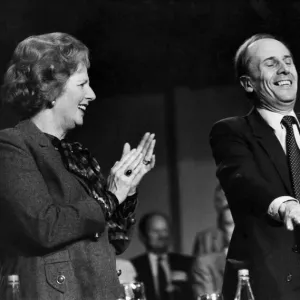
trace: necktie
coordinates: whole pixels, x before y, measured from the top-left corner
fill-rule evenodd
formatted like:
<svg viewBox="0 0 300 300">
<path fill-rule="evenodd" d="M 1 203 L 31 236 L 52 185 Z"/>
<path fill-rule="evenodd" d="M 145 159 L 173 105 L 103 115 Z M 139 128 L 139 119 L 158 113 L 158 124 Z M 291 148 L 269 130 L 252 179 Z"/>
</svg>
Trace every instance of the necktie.
<svg viewBox="0 0 300 300">
<path fill-rule="evenodd" d="M 288 160 L 289 167 L 292 180 L 292 186 L 294 194 L 294 197 L 299 200 L 300 200 L 300 151 L 296 142 L 293 129 L 293 124 L 297 124 L 297 123 L 296 119 L 292 116 L 284 116 L 282 120 L 282 124 L 285 126 L 286 130 L 286 145 Z"/>
<path fill-rule="evenodd" d="M 162 300 L 168 299 L 167 284 L 167 280 L 166 273 L 164 269 L 162 264 L 163 260 L 162 256 L 159 256 L 157 260 L 158 268 L 158 286 L 159 298 Z"/>
</svg>

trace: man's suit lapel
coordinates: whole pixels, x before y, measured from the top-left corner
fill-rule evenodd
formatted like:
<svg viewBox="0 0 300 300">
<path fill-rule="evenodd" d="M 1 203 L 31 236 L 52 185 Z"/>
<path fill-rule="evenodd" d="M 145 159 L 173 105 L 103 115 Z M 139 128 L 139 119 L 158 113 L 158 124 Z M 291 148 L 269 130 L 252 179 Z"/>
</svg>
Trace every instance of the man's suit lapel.
<svg viewBox="0 0 300 300">
<path fill-rule="evenodd" d="M 276 169 L 284 184 L 289 192 L 292 193 L 292 189 L 287 161 L 287 158 L 278 139 L 275 134 L 273 128 L 269 126 L 265 120 L 261 116 L 254 108 L 247 117 L 248 121 L 253 130 L 253 133 L 258 142 L 267 153 L 268 154 Z"/>
<path fill-rule="evenodd" d="M 145 289 L 148 290 L 148 297 L 151 299 L 156 299 L 156 294 L 155 289 L 154 278 L 152 274 L 151 265 L 149 264 L 151 264 L 149 256 L 146 254 L 144 257 L 142 265 L 141 263 L 142 271 L 143 275 L 144 273 L 144 277 L 143 279 L 146 286 Z"/>
<path fill-rule="evenodd" d="M 171 252 L 169 252 L 168 255 L 168 261 L 170 269 L 171 270 L 177 270 L 182 269 L 178 267 L 181 265 L 181 262 L 175 254 Z"/>
</svg>

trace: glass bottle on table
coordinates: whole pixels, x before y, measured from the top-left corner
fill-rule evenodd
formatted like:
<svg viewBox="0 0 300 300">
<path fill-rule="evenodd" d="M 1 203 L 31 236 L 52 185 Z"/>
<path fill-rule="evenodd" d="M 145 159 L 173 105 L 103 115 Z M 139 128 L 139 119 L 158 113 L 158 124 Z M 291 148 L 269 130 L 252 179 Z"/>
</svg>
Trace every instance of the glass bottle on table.
<svg viewBox="0 0 300 300">
<path fill-rule="evenodd" d="M 6 278 L 5 296 L 4 300 L 21 300 L 20 284 L 19 277 L 19 276 L 14 274 L 12 275 L 8 275 Z"/>
<path fill-rule="evenodd" d="M 213 293 L 211 294 L 204 294 L 198 297 L 197 296 L 197 300 L 222 300 L 223 298 L 221 294 L 217 293 Z"/>
<path fill-rule="evenodd" d="M 125 300 L 146 300 L 145 291 L 144 285 L 143 282 L 133 281 L 135 282 L 125 283 L 122 284 L 124 288 L 125 296 Z"/>
<path fill-rule="evenodd" d="M 252 289 L 250 283 L 249 274 L 249 270 L 247 269 L 241 269 L 239 270 L 238 271 L 238 283 L 236 292 L 234 300 L 255 300 Z"/>
</svg>

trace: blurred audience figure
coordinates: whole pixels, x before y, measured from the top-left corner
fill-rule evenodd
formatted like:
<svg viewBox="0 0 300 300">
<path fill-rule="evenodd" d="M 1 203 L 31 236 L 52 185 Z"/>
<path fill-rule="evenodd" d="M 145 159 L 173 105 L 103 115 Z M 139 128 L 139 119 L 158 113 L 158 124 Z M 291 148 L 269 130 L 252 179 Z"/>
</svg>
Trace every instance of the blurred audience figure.
<svg viewBox="0 0 300 300">
<path fill-rule="evenodd" d="M 234 222 L 224 193 L 218 183 L 216 188 L 214 197 L 216 212 L 217 210 L 217 228 L 208 230 L 198 234 L 194 249 L 195 258 L 192 267 L 192 283 L 195 300 L 199 295 L 221 292 L 226 259 L 227 252 L 229 244 L 234 228 Z"/>
<path fill-rule="evenodd" d="M 228 203 L 225 195 L 219 183 L 217 183 L 214 194 L 214 204 L 217 215 L 217 219 L 216 226 L 210 227 L 198 233 L 197 234 L 194 242 L 193 251 L 193 257 L 200 256 L 214 252 L 218 253 L 222 251 L 226 245 L 224 245 L 225 238 L 223 237 L 224 233 L 222 221 L 224 214 L 223 210 L 228 208 Z M 232 218 L 230 212 L 228 217 L 226 214 L 225 218 L 229 218 L 228 222 L 232 222 Z M 227 229 L 233 231 L 233 225 Z"/>
<path fill-rule="evenodd" d="M 178 253 L 170 252 L 171 242 L 170 223 L 168 217 L 162 213 L 158 212 L 152 212 L 143 216 L 139 223 L 139 232 L 140 238 L 146 249 L 145 253 L 132 259 L 133 264 L 137 272 L 137 280 L 143 282 L 145 286 L 146 300 L 173 300 L 192 299 L 193 295 L 191 285 L 190 274 L 192 263 L 192 257 Z"/>
<path fill-rule="evenodd" d="M 125 283 L 129 283 L 137 281 L 136 280 L 136 275 L 137 277 L 136 271 L 131 261 L 127 259 L 121 258 L 117 257 L 119 258 L 116 258 L 116 267 L 117 273 L 119 276 L 119 280 L 121 284 Z"/>
</svg>

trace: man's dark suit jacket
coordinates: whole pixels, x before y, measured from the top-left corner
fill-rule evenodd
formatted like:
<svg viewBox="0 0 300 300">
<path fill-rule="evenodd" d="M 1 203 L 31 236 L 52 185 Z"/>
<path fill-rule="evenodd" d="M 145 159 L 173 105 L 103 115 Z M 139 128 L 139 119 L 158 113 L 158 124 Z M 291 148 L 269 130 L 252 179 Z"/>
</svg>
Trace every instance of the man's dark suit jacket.
<svg viewBox="0 0 300 300">
<path fill-rule="evenodd" d="M 115 254 L 117 245 L 119 253 L 124 251 L 130 240 L 117 242 L 113 245 L 109 243 L 108 232 L 103 212 L 98 202 L 88 195 L 85 183 L 79 178 L 67 171 L 62 162 L 60 154 L 55 149 L 49 139 L 31 121 L 25 121 L 13 128 L 0 131 L 0 268 L 2 274 L 19 274 L 23 300 L 92 300 L 99 299 L 116 300 L 123 292 L 116 273 Z"/>
<path fill-rule="evenodd" d="M 173 300 L 183 300 L 192 299 L 192 291 L 190 278 L 190 274 L 192 263 L 192 257 L 180 254 L 172 253 L 168 253 L 168 259 L 170 267 L 171 273 L 177 272 L 183 274 L 186 280 L 173 280 L 172 282 L 175 288 L 174 292 L 171 294 L 170 299 Z M 136 270 L 137 276 L 137 280 L 143 282 L 145 286 L 146 300 L 158 300 L 157 296 L 155 292 L 154 278 L 153 278 L 149 259 L 147 253 L 136 257 L 131 260 Z"/>
<path fill-rule="evenodd" d="M 217 175 L 224 190 L 235 222 L 235 228 L 230 245 L 226 263 L 223 291 L 226 300 L 232 300 L 237 286 L 237 270 L 234 263 L 243 261 L 250 270 L 250 275 L 252 279 L 252 286 L 256 300 L 293 300 L 300 299 L 300 246 L 298 238 L 299 234 L 298 230 L 291 232 L 286 230 L 282 222 L 273 220 L 267 213 L 270 203 L 279 196 L 292 195 L 291 181 L 286 156 L 273 130 L 264 120 L 256 110 L 252 110 L 248 116 L 230 118 L 220 121 L 213 126 L 210 137 L 210 141 L 213 153 L 217 166 Z"/>
</svg>

